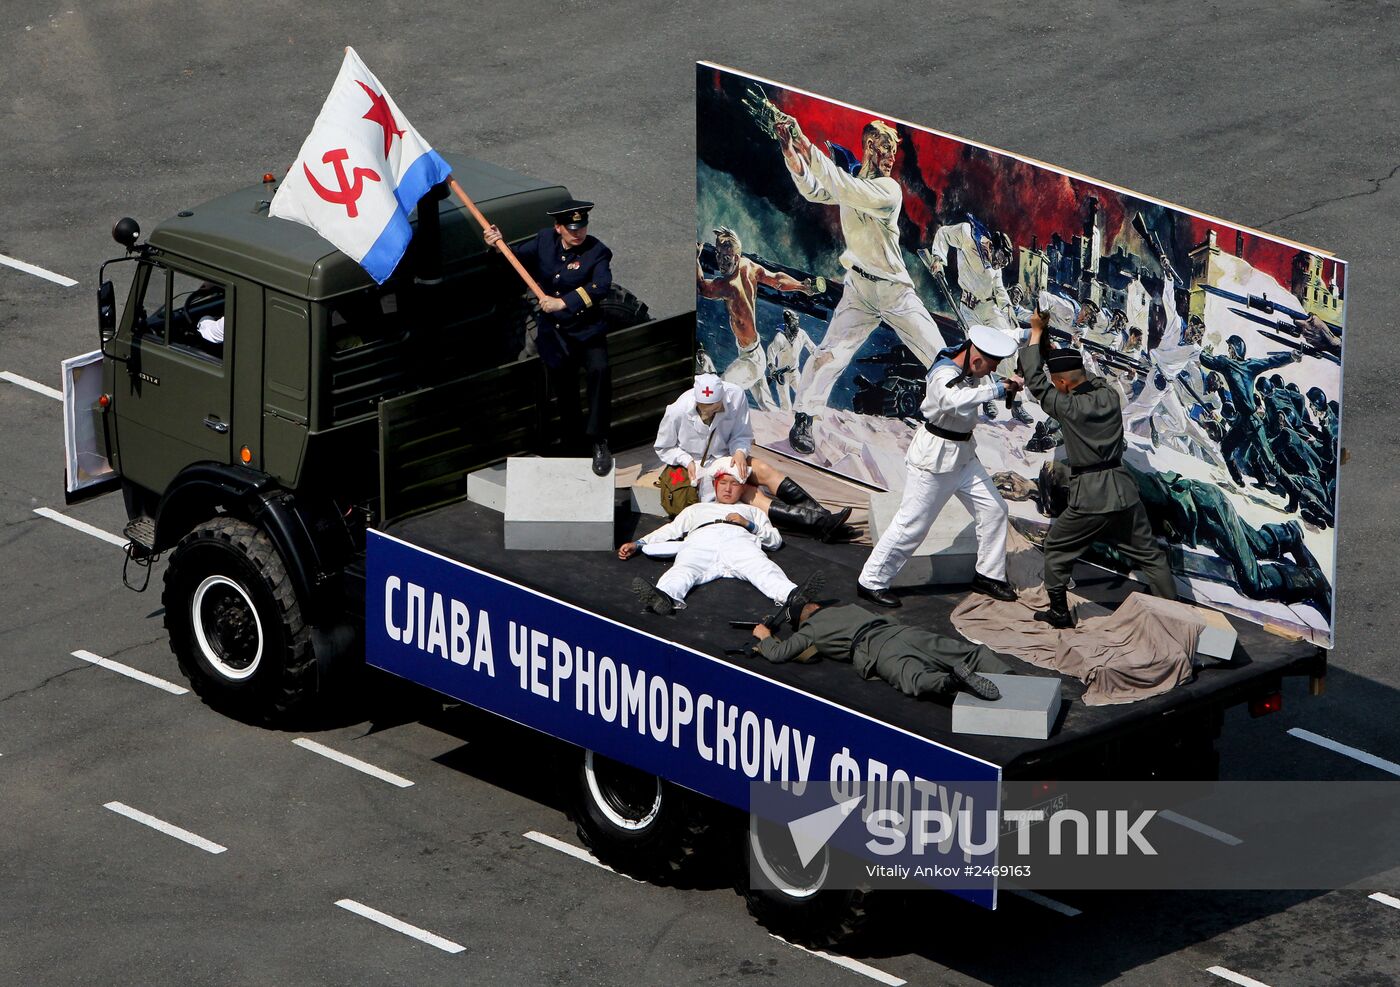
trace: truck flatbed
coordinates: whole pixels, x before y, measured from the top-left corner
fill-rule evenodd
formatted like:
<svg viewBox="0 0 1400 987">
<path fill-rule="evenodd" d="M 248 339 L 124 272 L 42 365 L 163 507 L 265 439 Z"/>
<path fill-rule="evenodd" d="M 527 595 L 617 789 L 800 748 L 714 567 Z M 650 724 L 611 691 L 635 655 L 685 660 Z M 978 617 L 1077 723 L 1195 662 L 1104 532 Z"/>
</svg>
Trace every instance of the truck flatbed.
<svg viewBox="0 0 1400 987">
<path fill-rule="evenodd" d="M 1134 734 L 1272 691 L 1283 674 L 1307 674 L 1318 655 L 1314 645 L 1279 637 L 1245 621 L 1233 621 L 1240 639 L 1233 660 L 1203 667 L 1195 679 L 1166 693 L 1129 704 L 1093 707 L 1082 704 L 1083 685 L 1063 675 L 1062 710 L 1053 736 L 1043 741 L 952 733 L 948 703 L 910 699 L 880 680 L 862 680 L 847 663 L 827 662 L 774 665 L 756 657 L 726 656 L 726 649 L 744 649 L 750 637 L 727 622 L 762 615 L 767 604 L 751 586 L 736 580 L 719 580 L 692 590 L 686 609 L 667 619 L 640 611 L 629 586 L 636 575 L 654 581 L 671 561 L 640 556 L 624 563 L 610 553 L 571 551 L 504 551 L 502 514 L 475 503 L 463 501 L 389 525 L 388 535 L 572 605 L 759 674 L 1000 767 L 1005 778 L 1034 768 L 1036 774 L 1081 751 L 1131 739 Z M 855 580 L 869 547 L 850 544 L 827 544 L 791 536 L 775 557 L 794 579 L 815 569 L 827 574 L 822 596 L 855 602 Z M 905 591 L 898 619 L 945 633 L 954 633 L 949 615 L 965 593 L 954 588 L 949 592 Z M 1132 581 L 1084 563 L 1075 572 L 1078 594 L 1111 606 L 1139 587 Z M 658 527 L 660 520 L 618 510 L 618 543 Z M 1012 658 L 1026 674 L 1053 674 Z"/>
</svg>

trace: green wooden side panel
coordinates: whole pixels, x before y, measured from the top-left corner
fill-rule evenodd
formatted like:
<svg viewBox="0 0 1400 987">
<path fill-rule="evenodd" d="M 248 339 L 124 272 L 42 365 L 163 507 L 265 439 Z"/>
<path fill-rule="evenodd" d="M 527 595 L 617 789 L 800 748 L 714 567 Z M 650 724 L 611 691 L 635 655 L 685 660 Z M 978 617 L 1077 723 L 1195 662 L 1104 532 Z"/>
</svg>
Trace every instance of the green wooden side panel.
<svg viewBox="0 0 1400 987">
<path fill-rule="evenodd" d="M 543 367 L 536 358 L 487 370 L 442 386 L 386 400 L 379 405 L 379 440 L 380 520 L 382 524 L 465 498 L 468 474 L 477 470 L 540 447 L 541 428 L 554 435 L 552 408 L 541 414 L 541 397 L 546 393 Z M 693 381 L 694 312 L 610 332 L 609 347 L 613 378 L 613 418 L 611 444 L 615 450 L 652 443 L 663 409 Z"/>
</svg>

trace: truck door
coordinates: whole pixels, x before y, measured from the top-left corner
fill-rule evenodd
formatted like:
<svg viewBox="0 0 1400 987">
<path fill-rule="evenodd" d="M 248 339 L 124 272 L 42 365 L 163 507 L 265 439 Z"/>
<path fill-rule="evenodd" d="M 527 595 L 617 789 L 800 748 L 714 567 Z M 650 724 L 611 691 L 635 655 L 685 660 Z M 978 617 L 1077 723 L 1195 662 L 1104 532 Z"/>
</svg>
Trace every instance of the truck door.
<svg viewBox="0 0 1400 987">
<path fill-rule="evenodd" d="M 236 303 L 232 286 L 215 276 L 179 270 L 158 262 L 144 262 L 132 295 L 131 352 L 116 400 L 120 435 L 122 471 L 127 478 L 148 489 L 162 492 L 181 468 L 199 461 L 230 462 L 231 382 Z"/>
</svg>

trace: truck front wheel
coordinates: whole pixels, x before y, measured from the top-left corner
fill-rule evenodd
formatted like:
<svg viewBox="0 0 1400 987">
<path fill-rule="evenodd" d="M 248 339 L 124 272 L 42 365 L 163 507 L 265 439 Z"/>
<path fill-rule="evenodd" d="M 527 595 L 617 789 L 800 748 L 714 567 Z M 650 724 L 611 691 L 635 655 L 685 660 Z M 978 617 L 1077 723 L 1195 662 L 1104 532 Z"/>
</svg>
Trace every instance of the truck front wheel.
<svg viewBox="0 0 1400 987">
<path fill-rule="evenodd" d="M 586 749 L 579 760 L 574 816 L 579 837 L 599 859 L 621 871 L 647 879 L 666 880 L 684 869 L 709 825 L 702 804 L 662 779 Z"/>
<path fill-rule="evenodd" d="M 310 630 L 305 624 L 287 569 L 267 533 L 244 521 L 224 515 L 200 525 L 182 539 L 173 552 L 164 579 L 165 624 L 179 665 L 194 689 L 208 704 L 246 718 L 267 719 L 285 715 L 315 693 L 315 663 Z"/>
</svg>

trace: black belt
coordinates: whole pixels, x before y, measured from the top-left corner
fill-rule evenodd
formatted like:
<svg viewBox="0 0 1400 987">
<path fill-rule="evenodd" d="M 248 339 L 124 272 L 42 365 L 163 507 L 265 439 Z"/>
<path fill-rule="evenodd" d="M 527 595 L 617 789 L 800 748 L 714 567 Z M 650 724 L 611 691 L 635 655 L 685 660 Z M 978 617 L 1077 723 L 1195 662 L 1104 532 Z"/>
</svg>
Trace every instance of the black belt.
<svg viewBox="0 0 1400 987">
<path fill-rule="evenodd" d="M 869 281 L 876 282 L 894 283 L 892 279 L 885 277 L 872 274 L 853 264 L 850 270 Z"/>
<path fill-rule="evenodd" d="M 885 626 L 888 622 L 883 619 L 878 619 L 861 626 L 852 637 L 850 647 L 850 660 L 854 662 L 854 655 L 860 643 L 872 632 L 877 628 Z"/>
<path fill-rule="evenodd" d="M 1085 466 L 1079 466 L 1071 465 L 1070 469 L 1072 476 L 1078 476 L 1086 474 L 1107 471 L 1121 466 L 1121 458 L 1116 457 L 1112 459 L 1098 463 Z"/>
<path fill-rule="evenodd" d="M 926 421 L 924 421 L 924 428 L 933 435 L 946 439 L 954 441 L 968 441 L 972 436 L 972 432 L 961 432 L 942 428 Z"/>
</svg>

